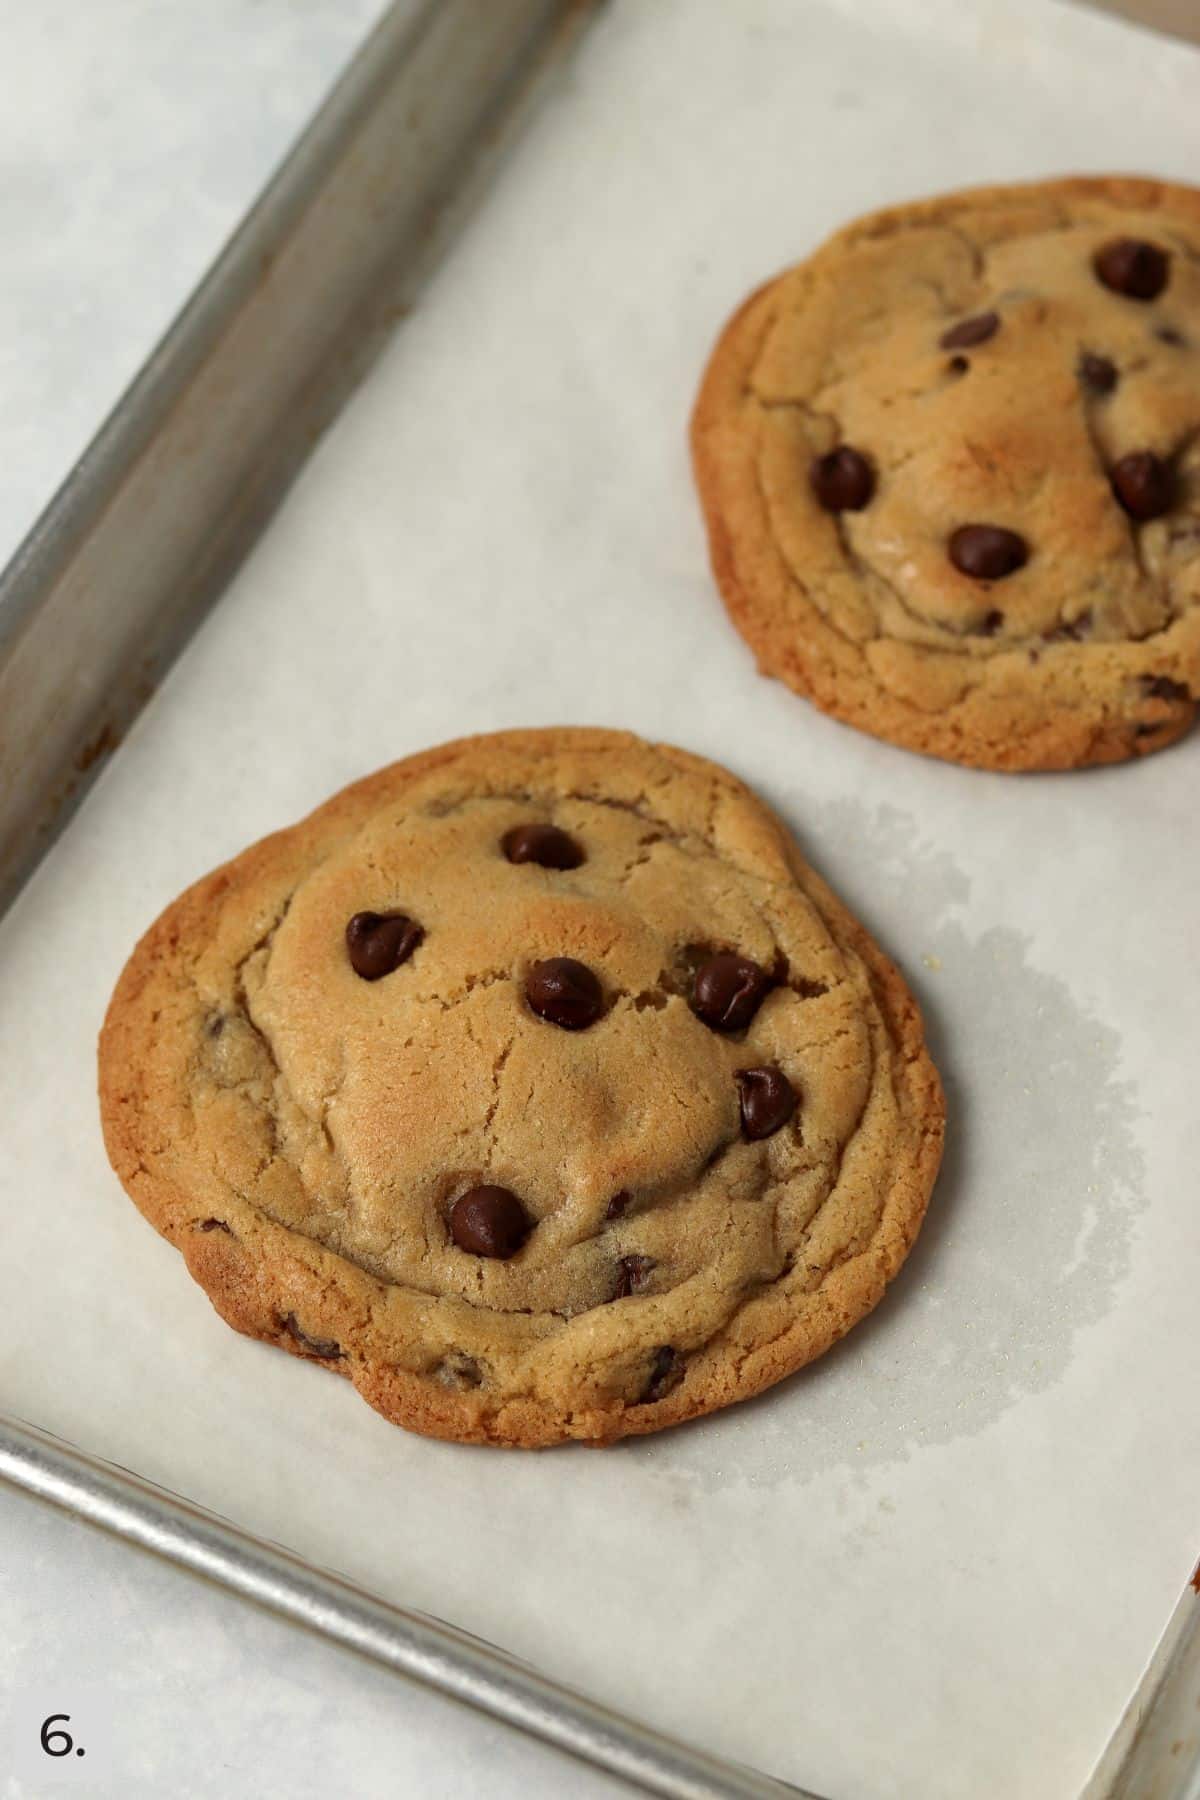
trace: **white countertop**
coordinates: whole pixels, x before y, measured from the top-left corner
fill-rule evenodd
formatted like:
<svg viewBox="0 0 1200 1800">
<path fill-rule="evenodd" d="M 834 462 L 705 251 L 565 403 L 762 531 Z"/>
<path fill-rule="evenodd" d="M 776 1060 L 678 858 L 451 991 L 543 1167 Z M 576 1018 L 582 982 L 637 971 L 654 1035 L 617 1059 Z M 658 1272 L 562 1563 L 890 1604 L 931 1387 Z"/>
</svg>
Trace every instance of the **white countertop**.
<svg viewBox="0 0 1200 1800">
<path fill-rule="evenodd" d="M 381 0 L 13 0 L 0 0 L 6 98 L 0 110 L 0 226 L 6 251 L 0 311 L 0 562 L 6 562 L 376 17 Z M 437 1800 L 567 1793 L 591 1800 L 629 1790 L 502 1727 L 358 1660 L 16 1493 L 0 1487 L 0 1793 L 8 1800 L 71 1794 L 134 1800 L 180 1796 L 293 1800 L 315 1792 L 356 1800 L 382 1795 Z M 51 1761 L 38 1746 L 42 1720 L 66 1711 L 86 1756 Z"/>
<path fill-rule="evenodd" d="M 354 49 L 385 8 L 380 0 L 127 0 L 0 0 L 5 102 L 0 109 L 0 237 L 5 249 L 0 291 L 0 567 L 10 555 L 195 285 Z"/>
</svg>

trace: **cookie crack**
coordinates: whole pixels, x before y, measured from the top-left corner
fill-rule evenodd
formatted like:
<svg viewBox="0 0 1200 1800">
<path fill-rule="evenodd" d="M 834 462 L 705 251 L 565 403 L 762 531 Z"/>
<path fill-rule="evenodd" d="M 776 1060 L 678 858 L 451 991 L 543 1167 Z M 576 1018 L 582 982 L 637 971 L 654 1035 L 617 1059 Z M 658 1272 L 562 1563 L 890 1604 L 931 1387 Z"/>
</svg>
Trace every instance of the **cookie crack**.
<svg viewBox="0 0 1200 1800">
<path fill-rule="evenodd" d="M 251 947 L 233 966 L 233 972 L 235 993 L 245 994 L 245 970 L 254 957 L 264 950 L 270 953 L 276 934 L 286 919 L 299 889 L 292 889 L 288 893 L 271 921 Z M 246 1010 L 249 1017 L 248 1006 Z"/>
<path fill-rule="evenodd" d="M 682 843 L 693 834 L 679 832 L 667 821 L 649 810 L 646 804 L 648 796 L 644 790 L 632 802 L 578 789 L 561 790 L 561 798 L 596 805 L 623 812 L 661 831 L 666 838 Z"/>
<path fill-rule="evenodd" d="M 340 1154 L 331 1134 L 328 1121 L 331 1108 L 339 1096 L 345 1083 L 347 1071 L 344 1045 L 339 1040 L 339 1068 L 332 1086 L 321 1094 L 318 1104 L 318 1116 L 316 1121 L 321 1131 L 326 1148 L 332 1153 Z"/>
<path fill-rule="evenodd" d="M 444 996 L 436 992 L 414 994 L 407 997 L 411 1006 L 436 1007 L 442 1012 L 449 1012 L 462 1005 L 476 994 L 494 986 L 512 983 L 516 979 L 510 969 L 491 968 L 476 975 L 468 976 L 461 987 Z"/>
<path fill-rule="evenodd" d="M 483 1123 L 483 1130 L 489 1144 L 489 1151 L 494 1151 L 495 1143 L 494 1122 L 500 1103 L 503 1072 L 515 1045 L 517 1035 L 515 1031 L 508 1038 L 494 1059 L 491 1073 L 492 1083 L 492 1095 L 486 1111 Z M 475 1041 L 474 1036 L 468 1019 L 467 1025 L 468 1035 Z"/>
<path fill-rule="evenodd" d="M 649 792 L 645 788 L 631 801 L 606 795 L 586 788 L 573 787 L 538 790 L 532 789 L 495 789 L 484 795 L 471 795 L 452 803 L 425 807 L 425 811 L 436 817 L 448 817 L 481 799 L 550 809 L 564 801 L 574 801 L 586 804 L 603 806 L 639 819 L 660 831 L 663 837 L 672 840 L 681 840 L 690 834 L 680 833 L 666 820 L 648 809 Z M 665 789 L 670 785 L 669 780 L 660 785 Z"/>
</svg>

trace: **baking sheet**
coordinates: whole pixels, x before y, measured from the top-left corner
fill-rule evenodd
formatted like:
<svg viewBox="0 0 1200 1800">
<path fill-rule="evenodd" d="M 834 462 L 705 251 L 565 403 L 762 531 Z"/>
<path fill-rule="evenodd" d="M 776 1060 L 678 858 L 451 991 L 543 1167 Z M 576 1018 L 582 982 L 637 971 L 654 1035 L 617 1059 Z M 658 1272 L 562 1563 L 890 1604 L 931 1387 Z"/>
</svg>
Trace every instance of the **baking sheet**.
<svg viewBox="0 0 1200 1800">
<path fill-rule="evenodd" d="M 1191 827 L 1200 739 L 1132 768 L 1025 781 L 942 767 L 856 736 L 757 676 L 713 594 L 683 448 L 684 420 L 711 336 L 747 288 L 856 210 L 952 184 L 1074 168 L 1137 167 L 1188 177 L 1200 148 L 1196 53 L 1039 0 L 1025 2 L 617 0 L 426 298 L 314 460 L 272 528 L 0 930 L 0 1082 L 9 1102 L 2 1158 L 0 1373 L 6 1405 L 396 1598 L 449 1618 L 653 1722 L 834 1796 L 1063 1796 L 1081 1787 L 1190 1571 L 1200 1530 L 1200 1444 L 1192 1393 L 1200 1343 L 1194 1080 L 1200 1027 L 1188 993 L 1200 861 Z M 764 1399 L 683 1431 L 609 1451 L 507 1456 L 413 1439 L 372 1416 L 346 1385 L 230 1334 L 106 1172 L 93 1105 L 93 1039 L 112 980 L 137 933 L 183 883 L 377 763 L 465 730 L 562 721 L 625 725 L 722 759 L 781 808 L 816 863 L 907 968 L 925 1006 L 953 1112 L 947 1162 L 926 1230 L 887 1304 L 831 1355 Z"/>
</svg>

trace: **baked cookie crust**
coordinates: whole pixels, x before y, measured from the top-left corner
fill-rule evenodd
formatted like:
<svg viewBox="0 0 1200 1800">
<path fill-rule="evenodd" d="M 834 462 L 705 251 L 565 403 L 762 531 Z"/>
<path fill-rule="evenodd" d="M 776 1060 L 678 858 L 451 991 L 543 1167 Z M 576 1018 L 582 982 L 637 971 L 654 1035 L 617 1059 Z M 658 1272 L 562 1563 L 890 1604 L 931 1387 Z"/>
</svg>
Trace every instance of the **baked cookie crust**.
<svg viewBox="0 0 1200 1800">
<path fill-rule="evenodd" d="M 1200 689 L 1200 191 L 1147 179 L 1112 175 L 978 189 L 881 211 L 858 220 L 753 295 L 730 320 L 709 362 L 690 426 L 693 460 L 718 588 L 761 668 L 836 717 L 896 745 L 997 771 L 1067 769 L 1139 756 L 1171 744 L 1192 722 Z"/>
<path fill-rule="evenodd" d="M 185 891 L 144 935 L 118 981 L 99 1042 L 100 1099 L 106 1145 L 118 1177 L 232 1327 L 341 1373 L 389 1420 L 436 1437 L 508 1445 L 601 1442 L 674 1424 L 757 1393 L 819 1355 L 877 1303 L 915 1239 L 940 1162 L 944 1104 L 915 1003 L 900 974 L 810 868 L 776 818 L 729 772 L 680 750 L 603 730 L 547 729 L 465 739 L 401 761 L 344 790 L 302 822 L 261 842 Z"/>
</svg>

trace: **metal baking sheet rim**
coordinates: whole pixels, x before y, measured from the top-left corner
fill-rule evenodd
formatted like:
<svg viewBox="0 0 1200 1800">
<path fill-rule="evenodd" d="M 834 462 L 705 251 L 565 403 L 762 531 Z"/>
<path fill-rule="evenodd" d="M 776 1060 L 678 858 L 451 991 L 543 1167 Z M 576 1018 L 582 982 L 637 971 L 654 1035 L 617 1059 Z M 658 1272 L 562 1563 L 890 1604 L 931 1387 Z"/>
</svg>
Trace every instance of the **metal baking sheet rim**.
<svg viewBox="0 0 1200 1800">
<path fill-rule="evenodd" d="M 0 577 L 0 911 L 11 902 L 190 633 L 216 601 L 327 424 L 361 377 L 483 189 L 507 142 L 602 0 L 428 0 L 415 17 L 398 5 L 386 14 Z M 0 1479 L 645 1789 L 684 1800 L 806 1792 L 706 1754 L 572 1692 L 454 1626 L 398 1607 L 32 1425 L 0 1415 Z M 1200 1793 L 1200 1568 L 1196 1571 L 1084 1793 L 1083 1800 L 1194 1800 Z"/>
</svg>

